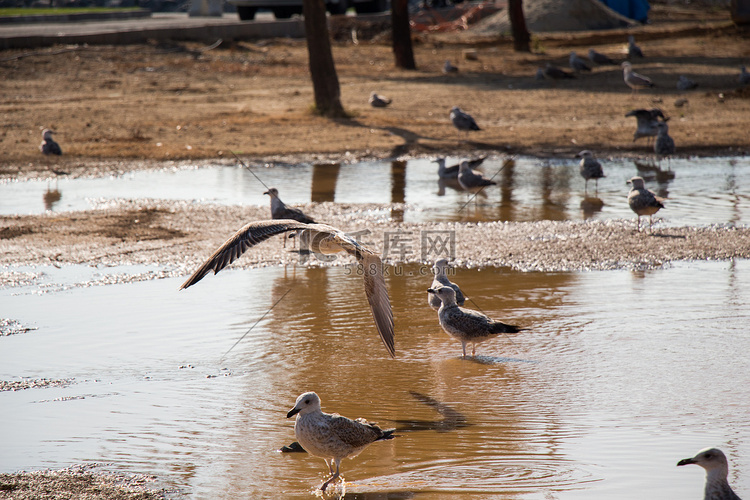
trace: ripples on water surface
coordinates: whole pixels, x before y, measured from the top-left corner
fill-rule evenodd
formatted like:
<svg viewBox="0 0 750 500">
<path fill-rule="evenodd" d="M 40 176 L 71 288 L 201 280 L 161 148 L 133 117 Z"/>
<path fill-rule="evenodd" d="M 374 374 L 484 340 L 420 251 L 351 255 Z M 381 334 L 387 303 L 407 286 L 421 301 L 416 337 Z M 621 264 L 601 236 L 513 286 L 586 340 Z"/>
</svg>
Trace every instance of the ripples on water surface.
<svg viewBox="0 0 750 500">
<path fill-rule="evenodd" d="M 101 462 L 119 470 L 153 473 L 197 498 L 307 498 L 325 477 L 322 459 L 273 451 L 294 440 L 293 422 L 284 418 L 298 394 L 311 389 L 320 393 L 324 409 L 403 428 L 398 439 L 373 445 L 355 460 L 341 463 L 349 492 L 417 494 L 418 498 L 701 498 L 704 473 L 697 467 L 676 468 L 676 462 L 707 446 L 721 446 L 730 458 L 730 479 L 740 495 L 750 496 L 750 337 L 747 333 L 750 274 L 749 262 L 683 264 L 646 272 L 518 273 L 503 269 L 459 270 L 454 278 L 479 307 L 492 316 L 531 328 L 511 338 L 498 338 L 478 346 L 478 360 L 461 360 L 460 345 L 440 330 L 435 314 L 426 304 L 427 277 L 388 279 L 397 328 L 397 359 L 389 359 L 376 334 L 358 277 L 346 276 L 346 268 L 227 270 L 179 293 L 180 278 L 37 293 L 36 285 L 0 290 L 4 314 L 38 330 L 0 338 L 0 378 L 75 379 L 70 386 L 0 393 L 1 471 Z M 69 269 L 42 268 L 48 281 L 76 279 Z M 288 295 L 227 355 L 229 348 L 289 289 Z M 453 408 L 445 419 L 423 401 L 425 395 Z M 403 273 L 419 275 L 417 266 L 407 266 Z"/>
<path fill-rule="evenodd" d="M 631 160 L 602 160 L 607 177 L 600 180 L 597 198 L 593 181 L 589 183 L 589 198 L 584 198 L 584 183 L 578 172 L 577 162 L 571 159 L 551 162 L 528 158 L 518 158 L 515 165 L 502 168 L 502 158 L 488 159 L 481 168 L 487 177 L 493 176 L 498 185 L 489 187 L 466 207 L 467 194 L 456 190 L 455 184 L 438 185 L 437 166 L 425 159 L 402 162 L 369 162 L 351 165 L 281 165 L 270 168 L 253 167 L 253 171 L 268 185 L 279 188 L 282 200 L 289 204 L 326 201 L 345 203 L 407 203 L 402 219 L 406 221 L 464 221 L 493 220 L 512 221 L 605 219 L 634 217 L 625 200 L 629 188 L 624 182 L 635 174 L 646 178 L 648 188 L 669 199 L 666 208 L 657 215 L 669 224 L 680 225 L 723 223 L 747 224 L 747 202 L 750 197 L 750 158 L 697 158 L 672 160 L 670 171 L 665 160 L 660 171 L 652 167 L 639 167 Z M 142 171 L 109 178 L 14 182 L 0 184 L 0 214 L 42 213 L 47 207 L 57 212 L 89 209 L 93 200 L 121 198 L 147 198 L 200 201 L 234 205 L 268 205 L 268 198 L 262 195 L 265 190 L 249 171 L 236 167 L 219 166 L 195 169 Z M 401 217 L 400 211 L 392 217 Z"/>
</svg>

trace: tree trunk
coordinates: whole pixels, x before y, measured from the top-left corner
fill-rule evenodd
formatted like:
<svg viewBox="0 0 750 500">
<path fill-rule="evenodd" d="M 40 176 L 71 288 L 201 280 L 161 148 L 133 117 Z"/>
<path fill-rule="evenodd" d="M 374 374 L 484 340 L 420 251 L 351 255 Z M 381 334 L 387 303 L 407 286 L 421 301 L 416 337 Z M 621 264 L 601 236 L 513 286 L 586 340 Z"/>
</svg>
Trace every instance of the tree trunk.
<svg viewBox="0 0 750 500">
<path fill-rule="evenodd" d="M 413 52 L 408 10 L 408 0 L 392 0 L 391 5 L 392 29 L 392 41 L 396 67 L 411 70 L 415 70 L 416 66 Z"/>
<path fill-rule="evenodd" d="M 516 51 L 523 52 L 531 52 L 530 47 L 530 34 L 527 28 L 523 11 L 522 0 L 508 0 L 507 5 L 509 18 L 510 20 L 515 52 Z"/>
<path fill-rule="evenodd" d="M 346 116 L 340 100 L 340 87 L 333 59 L 327 22 L 324 0 L 303 0 L 303 12 L 309 60 L 309 66 L 314 90 L 316 111 L 325 117 L 342 117 Z"/>
</svg>

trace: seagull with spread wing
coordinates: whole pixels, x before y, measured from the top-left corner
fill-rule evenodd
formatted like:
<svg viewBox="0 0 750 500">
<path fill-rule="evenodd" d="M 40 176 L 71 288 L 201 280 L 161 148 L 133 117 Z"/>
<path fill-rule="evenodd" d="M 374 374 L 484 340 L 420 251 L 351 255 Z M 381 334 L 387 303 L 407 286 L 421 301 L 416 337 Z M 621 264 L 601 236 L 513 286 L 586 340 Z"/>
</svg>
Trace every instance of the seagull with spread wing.
<svg viewBox="0 0 750 500">
<path fill-rule="evenodd" d="M 214 252 L 212 256 L 181 285 L 180 289 L 188 288 L 199 281 L 211 271 L 216 274 L 237 259 L 248 249 L 276 235 L 293 231 L 307 230 L 310 234 L 310 250 L 322 254 L 331 254 L 342 252 L 355 256 L 362 269 L 366 294 L 378 332 L 391 357 L 395 357 L 394 324 L 391 306 L 382 270 L 382 262 L 377 254 L 340 230 L 324 224 L 304 223 L 289 219 L 277 219 L 247 223 Z"/>
</svg>

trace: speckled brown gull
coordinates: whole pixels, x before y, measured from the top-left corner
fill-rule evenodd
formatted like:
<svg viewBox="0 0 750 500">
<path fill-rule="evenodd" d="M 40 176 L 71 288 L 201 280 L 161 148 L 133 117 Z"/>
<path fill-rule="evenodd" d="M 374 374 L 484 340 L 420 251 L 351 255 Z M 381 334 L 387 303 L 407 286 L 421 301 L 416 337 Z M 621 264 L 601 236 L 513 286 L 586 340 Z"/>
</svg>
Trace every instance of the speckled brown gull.
<svg viewBox="0 0 750 500">
<path fill-rule="evenodd" d="M 447 276 L 447 270 L 449 267 L 448 260 L 443 258 L 436 261 L 433 267 L 434 278 L 430 288 L 436 289 L 442 286 L 450 287 L 454 290 L 456 297 L 456 301 L 458 305 L 463 305 L 465 301 L 465 297 L 457 284 L 451 282 Z M 428 303 L 434 310 L 438 311 L 442 303 L 439 297 L 432 293 L 428 293 Z"/>
<path fill-rule="evenodd" d="M 650 228 L 652 225 L 652 215 L 662 208 L 664 208 L 663 199 L 659 198 L 651 191 L 646 189 L 643 178 L 635 176 L 629 180 L 632 186 L 628 196 L 628 203 L 630 207 L 637 215 L 637 229 L 640 230 L 640 217 L 648 215 L 650 222 Z"/>
<path fill-rule="evenodd" d="M 706 470 L 706 479 L 704 493 L 704 500 L 741 500 L 739 496 L 733 491 L 727 480 L 728 474 L 728 462 L 724 453 L 720 450 L 716 448 L 707 448 L 698 452 L 694 457 L 681 460 L 677 463 L 677 466 L 682 466 L 690 464 L 695 464 L 700 466 Z"/>
<path fill-rule="evenodd" d="M 623 69 L 623 78 L 625 83 L 632 89 L 632 93 L 636 93 L 640 89 L 654 87 L 654 85 L 650 78 L 647 77 L 633 71 L 632 66 L 629 62 L 625 61 L 621 65 Z"/>
<path fill-rule="evenodd" d="M 587 183 L 589 179 L 594 179 L 596 183 L 596 192 L 598 192 L 598 179 L 605 177 L 601 164 L 594 156 L 590 150 L 584 150 L 575 155 L 581 158 L 579 166 L 579 173 L 585 180 L 585 193 L 587 193 Z"/>
<path fill-rule="evenodd" d="M 302 447 L 313 456 L 323 458 L 328 466 L 332 476 L 322 484 L 320 490 L 325 491 L 328 485 L 340 477 L 340 462 L 345 458 L 352 458 L 359 454 L 369 445 L 377 441 L 393 439 L 395 429 L 383 430 L 375 424 L 362 419 L 353 420 L 337 414 L 322 413 L 320 397 L 314 392 L 308 392 L 298 396 L 294 408 L 287 413 L 287 419 L 296 415 L 294 430 L 297 440 Z"/>
<path fill-rule="evenodd" d="M 640 47 L 635 43 L 634 35 L 629 35 L 628 40 L 628 58 L 632 59 L 637 57 L 644 58 L 644 55 Z"/>
<path fill-rule="evenodd" d="M 571 69 L 575 72 L 580 72 L 582 71 L 591 72 L 591 68 L 583 59 L 578 56 L 575 51 L 571 51 L 569 57 L 569 65 Z"/>
<path fill-rule="evenodd" d="M 598 52 L 593 49 L 589 49 L 588 54 L 588 59 L 593 63 L 600 65 L 613 65 L 618 64 L 613 60 L 604 54 Z"/>
<path fill-rule="evenodd" d="M 388 106 L 392 101 L 391 99 L 384 96 L 379 95 L 375 92 L 372 92 L 369 99 L 369 102 L 372 107 L 383 108 Z"/>
<path fill-rule="evenodd" d="M 439 322 L 444 331 L 461 342 L 462 346 L 463 357 L 466 357 L 466 343 L 472 343 L 472 356 L 475 356 L 476 344 L 483 342 L 501 333 L 516 333 L 520 331 L 519 327 L 502 323 L 492 319 L 478 311 L 462 308 L 457 305 L 455 292 L 451 287 L 428 288 L 428 292 L 436 295 L 442 303 L 438 313 Z"/>
<path fill-rule="evenodd" d="M 214 252 L 212 256 L 182 284 L 181 289 L 187 288 L 199 281 L 211 271 L 216 274 L 242 255 L 246 250 L 275 235 L 293 231 L 307 230 L 310 234 L 310 251 L 325 254 L 334 254 L 342 251 L 354 256 L 362 267 L 365 291 L 379 335 L 391 356 L 395 358 L 394 327 L 392 311 L 382 271 L 382 262 L 378 255 L 340 230 L 324 224 L 309 224 L 287 219 L 279 219 L 251 222 L 239 230 Z"/>
<path fill-rule="evenodd" d="M 43 140 L 39 147 L 41 152 L 46 155 L 62 155 L 62 151 L 58 143 L 54 141 L 52 137 L 53 131 L 48 129 L 44 129 L 42 133 Z"/>
<path fill-rule="evenodd" d="M 496 184 L 497 183 L 484 177 L 480 172 L 472 170 L 468 161 L 462 161 L 459 166 L 458 181 L 461 186 L 465 189 L 473 189 Z"/>
</svg>

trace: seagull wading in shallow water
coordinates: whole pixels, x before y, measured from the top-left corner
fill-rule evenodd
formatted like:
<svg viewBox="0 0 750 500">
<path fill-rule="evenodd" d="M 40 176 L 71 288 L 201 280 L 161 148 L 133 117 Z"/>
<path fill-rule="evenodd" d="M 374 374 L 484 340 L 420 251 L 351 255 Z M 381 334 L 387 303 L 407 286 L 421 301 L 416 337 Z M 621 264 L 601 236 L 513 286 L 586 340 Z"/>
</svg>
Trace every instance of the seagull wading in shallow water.
<svg viewBox="0 0 750 500">
<path fill-rule="evenodd" d="M 463 305 L 465 301 L 465 297 L 457 284 L 453 283 L 448 279 L 446 270 L 449 269 L 448 260 L 443 258 L 436 261 L 433 267 L 434 278 L 430 288 L 436 289 L 442 286 L 446 286 L 451 288 L 454 290 L 456 297 L 456 301 L 459 306 Z M 442 303 L 439 297 L 432 293 L 428 293 L 428 303 L 430 307 L 437 311 L 439 310 Z"/>
<path fill-rule="evenodd" d="M 310 234 L 310 250 L 322 254 L 330 254 L 345 252 L 354 256 L 362 267 L 365 291 L 378 332 L 391 357 L 395 357 L 394 326 L 392 311 L 382 271 L 382 262 L 378 255 L 340 230 L 324 224 L 308 224 L 289 219 L 278 219 L 252 222 L 241 228 L 220 247 L 181 285 L 180 289 L 188 288 L 199 281 L 211 271 L 216 274 L 237 259 L 249 248 L 275 235 L 293 231 L 307 230 Z"/>
<path fill-rule="evenodd" d="M 395 429 L 383 430 L 375 424 L 360 418 L 355 420 L 336 414 L 330 414 L 322 412 L 320 398 L 315 392 L 307 392 L 297 398 L 294 408 L 288 412 L 287 418 L 297 415 L 295 422 L 295 435 L 300 445 L 310 454 L 324 459 L 332 475 L 329 479 L 324 482 L 320 489 L 324 492 L 328 485 L 340 477 L 340 462 L 346 457 L 352 458 L 357 455 L 373 442 L 393 439 Z"/>
<path fill-rule="evenodd" d="M 589 179 L 595 179 L 596 183 L 596 191 L 598 194 L 598 179 L 605 177 L 601 164 L 594 156 L 590 150 L 583 150 L 575 156 L 581 158 L 579 166 L 579 173 L 585 180 L 585 193 L 587 193 L 587 183 Z"/>
<path fill-rule="evenodd" d="M 724 453 L 720 450 L 716 448 L 707 448 L 700 451 L 694 457 L 681 460 L 677 463 L 677 466 L 682 466 L 690 464 L 695 464 L 705 469 L 706 473 L 706 479 L 704 493 L 704 500 L 742 500 L 734 492 L 728 482 L 728 462 Z"/>
<path fill-rule="evenodd" d="M 427 289 L 428 293 L 436 295 L 442 303 L 438 313 L 439 322 L 444 331 L 461 342 L 464 359 L 466 355 L 466 343 L 472 343 L 472 356 L 475 356 L 476 344 L 487 340 L 500 333 L 517 333 L 523 329 L 513 325 L 508 325 L 490 318 L 480 312 L 459 307 L 456 302 L 456 294 L 452 287 L 441 287 Z"/>
</svg>

